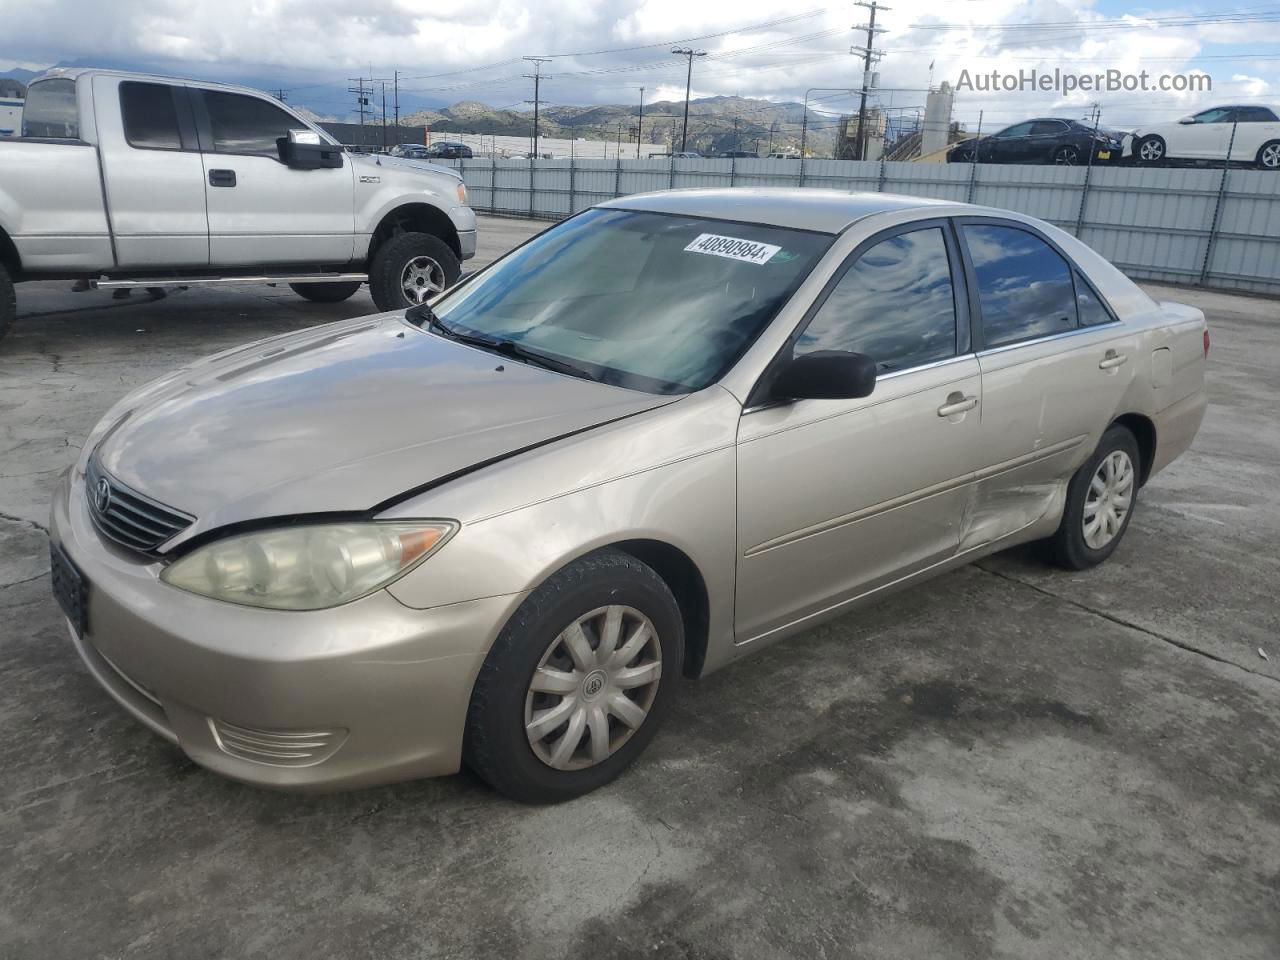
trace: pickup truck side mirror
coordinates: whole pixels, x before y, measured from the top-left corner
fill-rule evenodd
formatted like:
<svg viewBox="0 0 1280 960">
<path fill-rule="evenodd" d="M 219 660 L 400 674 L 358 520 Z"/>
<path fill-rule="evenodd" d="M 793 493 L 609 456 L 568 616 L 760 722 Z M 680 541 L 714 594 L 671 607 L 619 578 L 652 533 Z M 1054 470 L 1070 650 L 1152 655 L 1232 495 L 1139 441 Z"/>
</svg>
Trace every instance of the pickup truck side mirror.
<svg viewBox="0 0 1280 960">
<path fill-rule="evenodd" d="M 875 360 L 865 354 L 832 350 L 821 351 L 795 358 L 776 375 L 770 391 L 771 397 L 776 400 L 820 399 L 855 399 L 871 395 L 875 387 L 877 372 Z"/>
<path fill-rule="evenodd" d="M 276 139 L 277 147 L 281 161 L 291 168 L 299 169 L 341 168 L 344 162 L 341 148 L 326 142 L 315 131 L 303 129 L 291 129 L 286 137 Z"/>
</svg>

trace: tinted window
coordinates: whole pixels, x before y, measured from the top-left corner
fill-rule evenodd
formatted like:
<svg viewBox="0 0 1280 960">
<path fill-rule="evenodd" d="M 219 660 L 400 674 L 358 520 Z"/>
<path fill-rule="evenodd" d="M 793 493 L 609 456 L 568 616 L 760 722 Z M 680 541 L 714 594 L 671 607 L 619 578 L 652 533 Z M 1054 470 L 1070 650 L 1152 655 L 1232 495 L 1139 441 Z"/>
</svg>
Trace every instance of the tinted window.
<svg viewBox="0 0 1280 960">
<path fill-rule="evenodd" d="M 1240 107 L 1235 112 L 1235 119 L 1241 122 L 1274 122 L 1276 118 L 1273 112 L 1267 108 L 1259 107 Z"/>
<path fill-rule="evenodd" d="M 997 138 L 1008 138 L 1028 136 L 1031 132 L 1033 126 L 1031 122 L 1026 122 L 1010 127 L 993 135 Z"/>
<path fill-rule="evenodd" d="M 120 92 L 122 114 L 126 140 L 135 148 L 158 149 L 180 149 L 182 146 L 172 88 L 166 85 L 130 82 L 121 83 Z"/>
<path fill-rule="evenodd" d="M 79 139 L 77 100 L 75 82 L 69 79 L 51 79 L 34 83 L 29 87 L 23 110 L 23 137 L 70 139 Z"/>
<path fill-rule="evenodd" d="M 839 350 L 863 353 L 873 358 L 882 371 L 902 369 L 954 356 L 956 349 L 956 312 L 946 245 L 941 228 L 931 228 L 893 236 L 864 252 L 842 278 L 794 346 L 796 356 L 824 350 Z"/>
<path fill-rule="evenodd" d="M 1078 273 L 1075 278 L 1076 300 L 1080 325 L 1085 326 L 1099 325 L 1111 322 L 1113 318 L 1096 295 Z"/>
<path fill-rule="evenodd" d="M 976 275 L 986 346 L 991 347 L 1069 330 L 1076 327 L 1075 297 L 1070 269 L 1064 259 L 1041 239 L 1027 231 L 1010 227 L 983 225 L 965 225 L 963 232 Z"/>
<path fill-rule="evenodd" d="M 282 110 L 264 100 L 249 96 L 204 90 L 204 98 L 211 122 L 214 152 L 248 154 L 278 157 L 277 139 L 287 137 L 289 129 L 304 129 L 305 125 Z"/>
<path fill-rule="evenodd" d="M 1032 126 L 1031 133 L 1034 135 L 1057 135 L 1065 132 L 1067 128 L 1067 124 L 1061 121 L 1053 120 L 1047 120 L 1045 121 L 1036 121 Z"/>
</svg>

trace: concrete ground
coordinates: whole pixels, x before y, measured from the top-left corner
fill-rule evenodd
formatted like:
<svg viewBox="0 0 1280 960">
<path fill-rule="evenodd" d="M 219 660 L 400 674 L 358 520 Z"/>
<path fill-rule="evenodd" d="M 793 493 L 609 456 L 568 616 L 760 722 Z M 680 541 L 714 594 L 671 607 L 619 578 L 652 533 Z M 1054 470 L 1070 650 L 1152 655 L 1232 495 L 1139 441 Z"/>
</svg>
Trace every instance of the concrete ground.
<svg viewBox="0 0 1280 960">
<path fill-rule="evenodd" d="M 1123 545 L 1104 567 L 1076 575 L 1045 569 L 1026 550 L 996 557 L 764 652 L 684 690 L 669 724 L 635 768 L 607 789 L 559 808 L 526 808 L 504 801 L 467 775 L 339 795 L 301 797 L 248 788 L 204 772 L 120 711 L 79 665 L 50 595 L 44 527 L 49 490 L 94 421 L 119 394 L 181 362 L 255 337 L 373 310 L 366 295 L 326 308 L 271 288 L 178 293 L 161 302 L 127 302 L 47 283 L 19 288 L 21 319 L 0 348 L 0 861 L 0 956 L 7 958 L 169 957 L 584 958 L 590 957 L 1183 958 L 1280 957 L 1280 485 L 1280 311 L 1274 301 L 1165 289 L 1152 293 L 1201 305 L 1211 321 L 1210 411 L 1193 450 L 1148 486 Z M 487 219 L 482 225 L 482 261 L 543 225 Z"/>
</svg>

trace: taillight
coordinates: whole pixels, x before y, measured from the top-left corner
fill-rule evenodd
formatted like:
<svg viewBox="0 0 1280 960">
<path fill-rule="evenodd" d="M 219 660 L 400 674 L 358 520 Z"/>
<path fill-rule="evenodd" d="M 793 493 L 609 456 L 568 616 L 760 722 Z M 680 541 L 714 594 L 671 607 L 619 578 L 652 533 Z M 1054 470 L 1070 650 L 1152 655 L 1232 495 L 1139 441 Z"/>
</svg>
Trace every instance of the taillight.
<svg viewBox="0 0 1280 960">
<path fill-rule="evenodd" d="M 1203 334 L 1203 345 L 1204 355 L 1207 359 L 1210 349 L 1210 335 L 1207 326 Z"/>
</svg>

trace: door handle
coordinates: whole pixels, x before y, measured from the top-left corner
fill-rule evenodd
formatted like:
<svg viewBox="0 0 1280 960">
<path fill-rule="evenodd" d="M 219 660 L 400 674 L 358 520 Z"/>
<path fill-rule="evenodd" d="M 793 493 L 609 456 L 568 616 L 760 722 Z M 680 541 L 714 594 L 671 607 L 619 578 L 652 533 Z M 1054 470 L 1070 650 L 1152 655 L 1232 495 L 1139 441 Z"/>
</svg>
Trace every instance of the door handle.
<svg viewBox="0 0 1280 960">
<path fill-rule="evenodd" d="M 210 186 L 219 187 L 236 187 L 236 171 L 227 169 L 210 169 L 208 172 L 208 181 Z"/>
<path fill-rule="evenodd" d="M 979 402 L 977 396 L 967 396 L 957 391 L 949 395 L 946 402 L 937 409 L 937 416 L 945 418 L 964 413 L 975 408 Z"/>
<path fill-rule="evenodd" d="M 1127 355 L 1118 353 L 1114 350 L 1108 350 L 1105 355 L 1103 360 L 1098 363 L 1099 369 L 1106 370 L 1117 368 L 1127 361 Z"/>
</svg>

